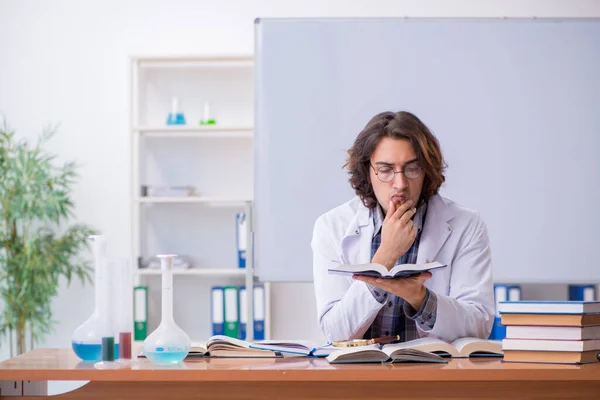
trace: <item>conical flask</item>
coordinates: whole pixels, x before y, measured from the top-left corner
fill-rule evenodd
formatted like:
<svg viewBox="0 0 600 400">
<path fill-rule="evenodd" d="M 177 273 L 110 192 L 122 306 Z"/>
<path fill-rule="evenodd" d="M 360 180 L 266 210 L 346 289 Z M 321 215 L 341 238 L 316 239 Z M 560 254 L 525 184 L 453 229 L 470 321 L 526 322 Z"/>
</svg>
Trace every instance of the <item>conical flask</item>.
<svg viewBox="0 0 600 400">
<path fill-rule="evenodd" d="M 106 239 L 104 235 L 93 235 L 88 238 L 92 241 L 92 247 L 94 259 L 95 277 L 94 275 L 95 299 L 95 309 L 92 315 L 81 325 L 75 330 L 72 336 L 72 348 L 76 355 L 84 361 L 96 362 L 102 360 L 102 339 L 106 334 L 106 330 L 105 315 L 113 311 L 104 306 L 106 302 L 107 296 L 111 296 L 110 289 L 110 281 L 111 277 L 108 270 L 108 260 L 106 256 Z M 115 354 L 118 354 L 118 343 L 115 343 Z"/>
<path fill-rule="evenodd" d="M 178 327 L 173 318 L 173 259 L 176 255 L 157 255 L 161 261 L 162 277 L 162 310 L 161 321 L 157 329 L 148 336 L 144 341 L 143 350 L 146 357 L 154 363 L 159 364 L 177 364 L 184 360 L 188 353 L 191 345 L 190 338 L 182 329 Z"/>
</svg>

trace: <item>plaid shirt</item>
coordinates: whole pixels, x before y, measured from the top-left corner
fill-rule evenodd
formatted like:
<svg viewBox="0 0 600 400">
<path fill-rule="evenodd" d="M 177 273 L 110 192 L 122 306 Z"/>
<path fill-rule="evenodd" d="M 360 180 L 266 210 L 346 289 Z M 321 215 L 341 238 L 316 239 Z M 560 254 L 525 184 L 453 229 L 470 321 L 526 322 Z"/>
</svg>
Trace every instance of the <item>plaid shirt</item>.
<svg viewBox="0 0 600 400">
<path fill-rule="evenodd" d="M 417 326 L 424 331 L 431 330 L 435 324 L 437 308 L 437 297 L 435 293 L 426 288 L 426 296 L 420 310 L 416 310 L 402 298 L 386 292 L 372 285 L 368 285 L 371 292 L 377 301 L 384 304 L 370 327 L 365 333 L 364 338 L 374 338 L 393 335 L 400 335 L 402 341 L 408 341 L 420 337 Z M 396 261 L 396 265 L 403 264 L 412 264 L 416 263 L 421 234 L 427 210 L 427 204 L 425 203 L 418 208 L 413 219 L 418 231 L 414 242 L 410 249 Z M 373 210 L 373 217 L 375 230 L 371 248 L 371 260 L 381 244 L 381 230 L 383 222 L 383 215 L 379 206 Z"/>
</svg>

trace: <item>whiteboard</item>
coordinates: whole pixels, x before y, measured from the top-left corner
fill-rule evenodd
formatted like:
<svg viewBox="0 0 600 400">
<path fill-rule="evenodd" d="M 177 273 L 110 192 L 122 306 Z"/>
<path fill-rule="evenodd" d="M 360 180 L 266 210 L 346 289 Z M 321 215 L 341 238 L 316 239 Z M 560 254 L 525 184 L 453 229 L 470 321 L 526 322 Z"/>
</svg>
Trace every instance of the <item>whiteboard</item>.
<svg viewBox="0 0 600 400">
<path fill-rule="evenodd" d="M 393 19 L 323 20 L 263 19 L 256 22 L 256 73 L 255 208 L 254 214 L 255 276 L 264 281 L 312 281 L 311 231 L 317 217 L 354 196 L 343 167 L 347 149 L 370 118 L 380 112 L 405 110 L 415 113 L 439 138 L 448 167 L 442 195 L 480 212 L 489 230 L 495 282 L 535 283 L 600 282 L 600 266 L 596 260 L 600 233 L 600 21 L 592 19 L 567 20 L 501 19 Z"/>
</svg>

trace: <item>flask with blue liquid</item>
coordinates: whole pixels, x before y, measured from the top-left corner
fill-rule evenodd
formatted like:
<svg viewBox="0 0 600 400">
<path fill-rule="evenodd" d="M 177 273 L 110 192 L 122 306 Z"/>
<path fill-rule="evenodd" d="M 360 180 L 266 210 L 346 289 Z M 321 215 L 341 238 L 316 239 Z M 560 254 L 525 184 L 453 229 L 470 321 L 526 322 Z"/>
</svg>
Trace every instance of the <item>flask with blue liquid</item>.
<svg viewBox="0 0 600 400">
<path fill-rule="evenodd" d="M 184 113 L 179 109 L 179 102 L 177 97 L 173 97 L 172 102 L 172 111 L 168 114 L 167 121 L 166 120 L 167 125 L 185 125 L 186 121 Z"/>
<path fill-rule="evenodd" d="M 157 329 L 148 336 L 144 342 L 143 349 L 144 354 L 152 363 L 165 365 L 172 364 L 177 364 L 183 361 L 187 355 L 190 349 L 191 343 L 189 336 L 176 324 L 173 318 L 173 260 L 176 255 L 157 255 L 161 261 L 162 279 L 162 309 L 161 322 Z"/>
<path fill-rule="evenodd" d="M 92 235 L 90 237 L 94 258 L 94 264 L 95 272 L 94 276 L 95 296 L 95 309 L 92 315 L 81 325 L 75 330 L 72 336 L 72 349 L 79 358 L 87 362 L 98 362 L 102 360 L 103 340 L 106 354 L 106 345 L 110 343 L 115 346 L 113 354 L 119 354 L 118 343 L 107 329 L 107 319 L 114 310 L 104 306 L 109 303 L 105 300 L 112 295 L 110 292 L 112 275 L 109 272 L 109 267 L 108 260 L 106 256 L 106 239 L 104 235 Z"/>
</svg>

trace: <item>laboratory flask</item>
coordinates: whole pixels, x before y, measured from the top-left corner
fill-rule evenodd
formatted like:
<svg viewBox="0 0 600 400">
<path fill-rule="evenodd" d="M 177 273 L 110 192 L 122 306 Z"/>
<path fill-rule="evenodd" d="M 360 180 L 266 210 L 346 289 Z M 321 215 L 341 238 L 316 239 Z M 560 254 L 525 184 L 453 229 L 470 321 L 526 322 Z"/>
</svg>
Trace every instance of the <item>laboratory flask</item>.
<svg viewBox="0 0 600 400">
<path fill-rule="evenodd" d="M 191 345 L 190 337 L 175 323 L 173 316 L 173 259 L 176 255 L 157 255 L 161 261 L 162 279 L 162 304 L 161 321 L 157 329 L 148 336 L 144 341 L 143 350 L 145 356 L 154 363 L 159 364 L 177 364 L 184 360 L 188 353 Z"/>
</svg>

